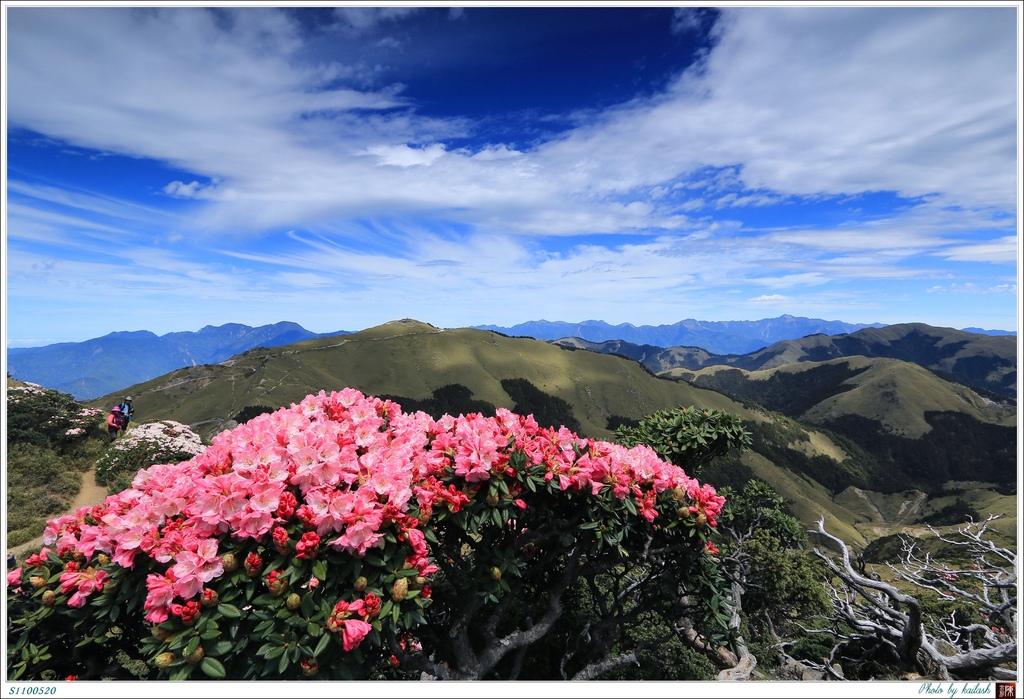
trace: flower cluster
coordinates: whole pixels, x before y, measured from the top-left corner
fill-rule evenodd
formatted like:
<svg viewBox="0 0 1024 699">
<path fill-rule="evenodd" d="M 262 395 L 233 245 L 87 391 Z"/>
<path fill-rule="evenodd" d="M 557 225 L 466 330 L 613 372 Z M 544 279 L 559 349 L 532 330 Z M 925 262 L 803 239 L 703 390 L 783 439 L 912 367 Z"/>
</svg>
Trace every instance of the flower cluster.
<svg viewBox="0 0 1024 699">
<path fill-rule="evenodd" d="M 188 460 L 203 452 L 206 448 L 201 439 L 185 425 L 174 421 L 165 420 L 157 422 L 141 424 L 130 428 L 123 437 L 112 443 L 95 467 L 96 478 L 99 483 L 120 488 L 130 484 L 130 480 L 139 470 L 153 465 Z"/>
<path fill-rule="evenodd" d="M 499 501 L 481 485 L 500 480 L 502 499 L 519 512 L 530 508 L 526 484 L 549 491 L 622 503 L 645 522 L 688 518 L 692 525 L 713 526 L 725 500 L 644 445 L 631 448 L 578 436 L 567 429 L 541 428 L 533 418 L 499 409 L 493 419 L 474 414 L 435 420 L 424 413 L 403 413 L 398 405 L 347 389 L 329 394 L 321 392 L 277 412 L 259 415 L 231 431 L 219 433 L 207 449 L 182 425 L 168 421 L 133 428 L 121 445 L 156 434 L 176 439 L 174 449 L 194 448 L 196 455 L 188 461 L 156 464 L 137 472 L 129 487 L 96 506 L 48 522 L 43 541 L 60 559 L 104 557 L 121 570 L 145 570 L 144 618 L 155 625 L 178 619 L 188 627 L 210 610 L 227 609 L 228 581 L 262 579 L 263 589 L 290 611 L 315 619 L 321 598 L 332 595 L 321 626 L 340 638 L 345 653 L 354 650 L 386 623 L 417 623 L 400 611 L 409 605 L 418 610 L 431 603 L 430 577 L 439 569 L 426 544 L 432 516 L 451 516 L 485 498 L 492 509 Z M 104 586 L 103 570 L 73 567 L 71 561 L 61 576 L 62 592 L 75 590 L 67 605 L 80 606 Z M 324 559 L 338 560 L 338 553 L 355 562 L 345 588 L 337 574 L 327 574 Z M 303 675 L 317 674 L 317 660 L 306 657 L 301 664 Z M 54 558 L 46 549 L 25 563 L 42 565 Z M 253 596 L 249 604 L 271 604 Z"/>
<path fill-rule="evenodd" d="M 42 397 L 48 392 L 41 385 L 30 382 L 22 382 L 24 385 L 15 385 L 7 387 L 7 400 L 9 405 L 20 403 L 23 399 L 33 397 Z"/>
<path fill-rule="evenodd" d="M 154 455 L 158 459 L 164 455 L 175 454 L 184 452 L 193 455 L 199 455 L 206 448 L 200 437 L 184 424 L 169 420 L 163 420 L 157 422 L 140 424 L 129 428 L 123 439 L 114 443 L 111 448 L 115 451 L 127 451 L 142 443 L 148 443 L 156 445 L 159 449 Z"/>
</svg>

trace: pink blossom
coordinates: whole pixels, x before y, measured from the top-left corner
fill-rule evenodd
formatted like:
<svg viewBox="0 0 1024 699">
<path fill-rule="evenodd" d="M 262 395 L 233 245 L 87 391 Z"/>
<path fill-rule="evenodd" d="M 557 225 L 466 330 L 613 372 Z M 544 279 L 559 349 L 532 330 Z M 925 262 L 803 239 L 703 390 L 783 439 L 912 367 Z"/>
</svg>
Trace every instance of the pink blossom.
<svg viewBox="0 0 1024 699">
<path fill-rule="evenodd" d="M 13 588 L 16 593 L 21 591 L 22 566 L 7 572 L 7 586 Z"/>
<path fill-rule="evenodd" d="M 358 619 L 349 619 L 342 622 L 343 647 L 346 652 L 351 651 L 361 643 L 372 628 L 371 624 Z"/>
<path fill-rule="evenodd" d="M 272 531 L 281 524 L 306 528 L 295 542 L 295 554 L 305 558 L 320 554 L 326 545 L 360 557 L 390 536 L 406 547 L 405 558 L 423 577 L 435 572 L 421 523 L 435 513 L 455 513 L 482 500 L 476 493 L 488 480 L 503 479 L 513 506 L 525 510 L 530 498 L 514 482 L 520 457 L 510 459 L 514 450 L 554 488 L 609 502 L 631 499 L 642 522 L 658 521 L 658 494 L 670 489 L 713 527 L 725 501 L 710 485 L 701 484 L 645 446 L 631 448 L 579 437 L 566 428 L 540 428 L 533 416 L 519 416 L 502 407 L 491 419 L 475 413 L 435 420 L 424 413 L 403 413 L 397 404 L 345 390 L 308 396 L 295 404 L 216 435 L 213 444 L 185 463 L 156 465 L 138 472 L 130 488 L 106 499 L 100 508 L 86 508 L 46 523 L 44 543 L 60 555 L 108 553 L 116 565 L 158 564 L 166 573 L 147 577 L 146 619 L 156 622 L 166 620 L 173 604 L 199 596 L 203 587 L 225 574 L 218 547 L 230 537 L 255 540 L 257 546 L 273 546 Z M 75 570 L 62 583 L 78 605 L 104 583 L 99 575 L 85 581 Z M 187 428 L 164 422 L 158 428 L 162 439 L 185 438 Z M 346 648 L 355 648 L 367 632 L 357 624 L 343 632 Z M 34 561 L 46 564 L 43 551 Z"/>
</svg>

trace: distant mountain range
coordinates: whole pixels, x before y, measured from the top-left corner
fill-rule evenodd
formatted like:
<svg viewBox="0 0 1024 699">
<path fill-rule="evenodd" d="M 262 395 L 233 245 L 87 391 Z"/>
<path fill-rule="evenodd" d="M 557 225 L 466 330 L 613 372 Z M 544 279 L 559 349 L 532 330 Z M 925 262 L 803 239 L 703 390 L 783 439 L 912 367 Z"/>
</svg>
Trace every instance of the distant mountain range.
<svg viewBox="0 0 1024 699">
<path fill-rule="evenodd" d="M 478 329 L 490 330 L 513 336 L 524 336 L 550 341 L 565 338 L 578 338 L 596 343 L 611 341 L 621 341 L 638 345 L 649 345 L 662 348 L 686 346 L 700 348 L 716 355 L 745 354 L 757 351 L 779 341 L 796 339 L 816 334 L 831 335 L 845 334 L 866 328 L 883 328 L 885 323 L 857 324 L 840 321 L 782 315 L 778 317 L 751 321 L 703 321 L 688 319 L 671 324 L 657 326 L 624 324 L 612 325 L 600 320 L 589 320 L 576 323 L 540 320 L 523 323 L 509 327 L 490 325 L 472 326 Z M 1017 335 L 1012 331 L 968 328 L 964 331 L 990 335 Z"/>
<path fill-rule="evenodd" d="M 604 353 L 621 355 L 638 361 L 660 377 L 689 379 L 693 371 L 715 366 L 732 367 L 749 371 L 760 371 L 796 363 L 825 361 L 846 357 L 890 358 L 916 364 L 942 376 L 984 392 L 991 392 L 1003 397 L 1016 398 L 1017 362 L 1017 338 L 1013 335 L 989 335 L 931 326 L 919 322 L 871 328 L 831 336 L 819 334 L 777 342 L 757 351 L 743 354 L 715 354 L 701 348 L 684 346 L 663 348 L 651 345 L 637 345 L 617 340 L 598 343 L 567 337 L 555 341 L 561 344 Z"/>
<path fill-rule="evenodd" d="M 59 343 L 43 347 L 7 349 L 8 373 L 17 380 L 28 381 L 70 394 L 79 400 L 92 399 L 188 366 L 222 362 L 237 354 L 261 347 L 276 347 L 312 339 L 350 334 L 350 330 L 316 334 L 291 321 L 255 327 L 239 324 L 207 326 L 196 332 L 177 332 L 159 336 L 149 331 L 119 332 L 78 343 Z M 575 337 L 591 343 L 616 342 L 642 347 L 640 354 L 649 357 L 682 347 L 710 356 L 748 355 L 783 340 L 793 340 L 811 335 L 841 335 L 868 328 L 884 328 L 881 324 L 864 325 L 787 315 L 754 321 L 699 321 L 691 319 L 661 326 L 612 325 L 596 319 L 579 323 L 534 321 L 508 327 L 490 325 L 474 327 L 513 336 L 523 336 L 549 341 Z M 633 350 L 625 351 L 603 349 L 599 351 L 623 354 L 646 364 L 656 372 L 675 366 L 698 368 L 703 363 L 671 363 L 655 368 Z M 996 335 L 1006 331 L 976 331 Z"/>
<path fill-rule="evenodd" d="M 858 324 L 783 315 L 778 317 L 752 321 L 703 321 L 688 319 L 672 324 L 655 326 L 626 324 L 612 325 L 600 320 L 589 320 L 577 323 L 541 321 L 532 321 L 508 327 L 485 325 L 475 328 L 490 330 L 513 336 L 525 336 L 549 341 L 570 337 L 575 337 L 595 342 L 618 340 L 635 344 L 663 347 L 688 346 L 701 348 L 715 354 L 744 354 L 758 350 L 780 340 L 793 339 L 819 333 L 829 335 L 847 333 L 868 327 L 883 327 L 883 324 Z"/>
<path fill-rule="evenodd" d="M 275 347 L 323 337 L 346 334 L 348 330 L 321 334 L 311 332 L 292 322 L 281 322 L 257 327 L 235 324 L 207 326 L 196 332 L 176 332 L 158 336 L 149 331 L 115 332 L 102 337 L 75 343 L 61 343 L 35 348 L 11 348 L 7 350 L 8 372 L 13 378 L 34 383 L 69 394 L 80 400 L 87 400 L 149 380 L 183 367 L 221 362 L 233 356 L 258 347 Z"/>
</svg>

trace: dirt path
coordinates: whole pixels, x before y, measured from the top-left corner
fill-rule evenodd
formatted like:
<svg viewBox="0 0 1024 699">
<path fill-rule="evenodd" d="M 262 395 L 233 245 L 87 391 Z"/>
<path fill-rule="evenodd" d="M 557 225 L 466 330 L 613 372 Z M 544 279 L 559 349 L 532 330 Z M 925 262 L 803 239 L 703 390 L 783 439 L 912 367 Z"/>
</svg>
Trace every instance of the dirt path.
<svg viewBox="0 0 1024 699">
<path fill-rule="evenodd" d="M 63 514 L 73 513 L 82 507 L 101 504 L 108 495 L 107 488 L 96 483 L 93 469 L 89 469 L 82 477 L 82 487 L 72 504 Z M 25 556 L 38 552 L 43 545 L 43 538 L 41 536 L 18 546 L 10 549 L 17 557 L 19 564 L 23 561 Z M 52 519 L 62 515 L 55 515 Z"/>
</svg>

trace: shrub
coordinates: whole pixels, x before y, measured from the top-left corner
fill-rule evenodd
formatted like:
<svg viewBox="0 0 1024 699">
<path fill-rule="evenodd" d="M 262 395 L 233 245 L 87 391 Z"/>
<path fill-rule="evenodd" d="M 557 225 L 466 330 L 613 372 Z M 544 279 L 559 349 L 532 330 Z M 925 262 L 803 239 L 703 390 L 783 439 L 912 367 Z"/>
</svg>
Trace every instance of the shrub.
<svg viewBox="0 0 1024 699">
<path fill-rule="evenodd" d="M 128 488 L 138 472 L 155 464 L 175 463 L 193 458 L 205 449 L 201 439 L 186 426 L 173 421 L 166 420 L 154 423 L 146 423 L 130 428 L 123 437 L 112 443 L 104 455 L 96 462 L 95 475 L 97 483 L 107 486 L 111 494 Z"/>
<path fill-rule="evenodd" d="M 9 383 L 7 393 L 7 460 L 6 525 L 8 546 L 18 546 L 39 536 L 48 518 L 65 511 L 81 488 L 81 473 L 89 468 L 106 441 L 101 411 L 82 407 L 72 396 L 31 384 L 14 384 Z"/>
<path fill-rule="evenodd" d="M 560 643 L 542 644 L 547 631 L 555 631 L 570 589 L 615 590 L 618 598 L 598 605 L 594 640 L 565 662 L 582 672 L 599 664 L 628 636 L 611 629 L 634 622 L 632 605 L 676 613 L 685 599 L 689 614 L 724 625 L 716 566 L 704 548 L 725 500 L 644 446 L 632 448 L 581 438 L 564 428 L 541 428 L 535 420 L 499 408 L 495 417 L 431 418 L 423 413 L 403 414 L 395 404 L 349 390 L 319 395 L 217 435 L 210 447 L 187 462 L 154 465 L 136 474 L 131 488 L 47 524 L 44 549 L 8 575 L 9 644 L 7 673 L 14 679 L 75 675 L 82 679 L 129 675 L 111 658 L 143 658 L 158 678 L 409 678 L 423 671 L 441 679 L 505 678 L 566 648 Z"/>
<path fill-rule="evenodd" d="M 82 406 L 70 395 L 29 383 L 7 386 L 7 444 L 27 443 L 59 450 L 64 450 L 102 433 L 104 428 L 103 416 L 100 411 Z"/>
<path fill-rule="evenodd" d="M 660 411 L 644 417 L 635 428 L 625 423 L 616 429 L 616 438 L 619 443 L 629 446 L 640 444 L 648 445 L 664 458 L 678 465 L 685 464 L 696 473 L 706 464 L 715 458 L 727 454 L 730 450 L 747 448 L 750 444 L 750 436 L 737 416 L 717 410 L 695 408 L 691 406 Z"/>
</svg>

